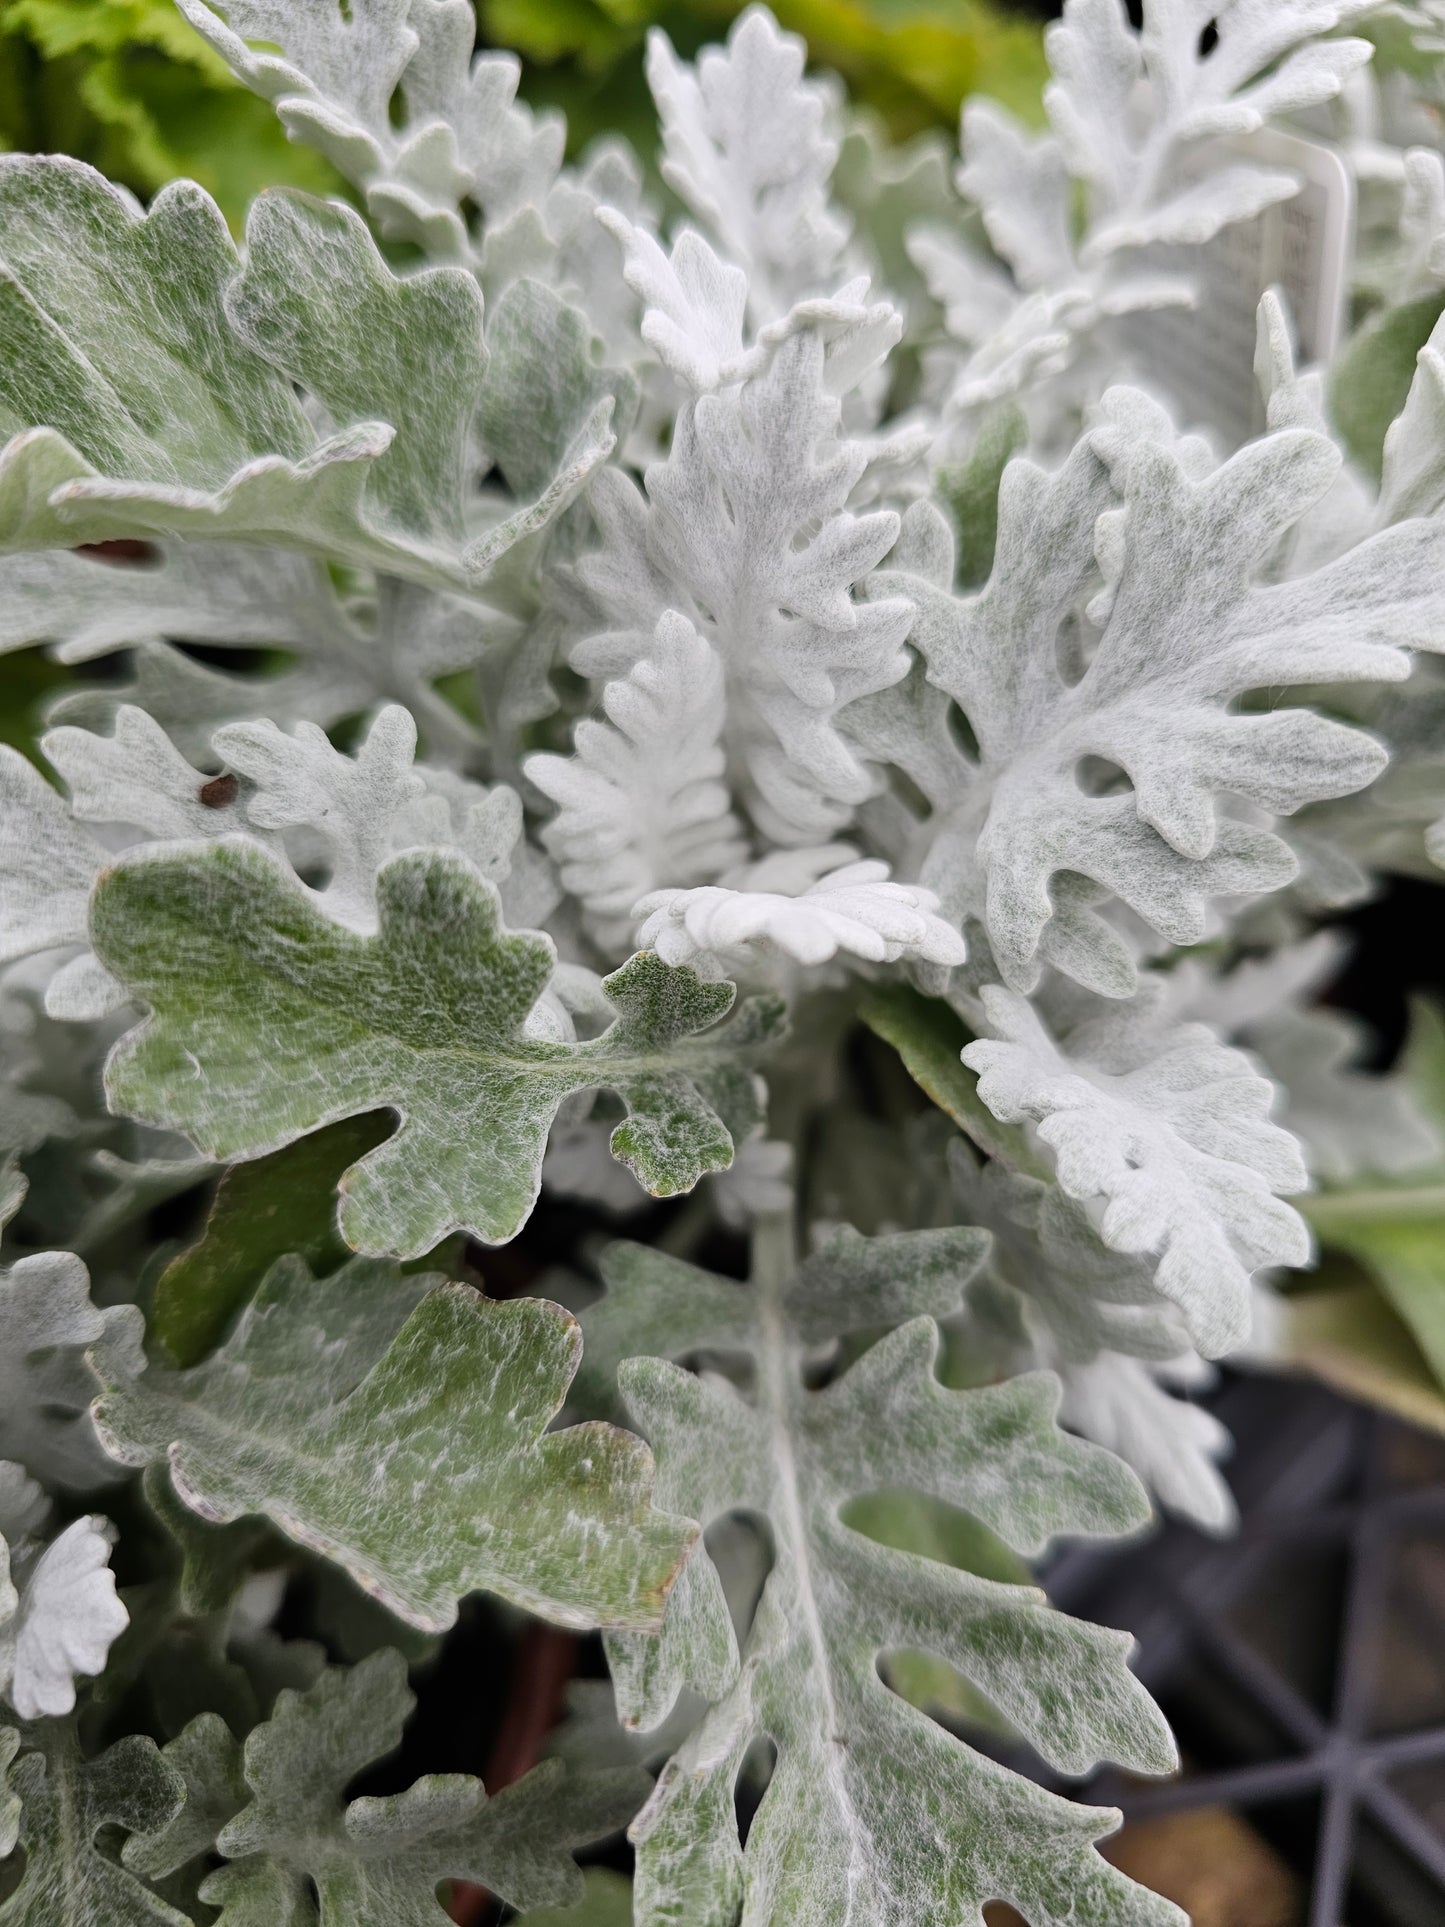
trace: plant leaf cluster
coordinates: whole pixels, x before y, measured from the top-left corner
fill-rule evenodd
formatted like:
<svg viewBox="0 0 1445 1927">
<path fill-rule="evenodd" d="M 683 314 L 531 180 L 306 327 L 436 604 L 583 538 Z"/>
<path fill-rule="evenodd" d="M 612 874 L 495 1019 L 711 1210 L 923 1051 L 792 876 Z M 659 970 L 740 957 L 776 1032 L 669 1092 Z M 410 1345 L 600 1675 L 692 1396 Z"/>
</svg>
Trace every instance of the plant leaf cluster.
<svg viewBox="0 0 1445 1927">
<path fill-rule="evenodd" d="M 0 749 L 0 1848 L 0 1922 L 409 1927 L 463 1917 L 481 1889 L 538 1920 L 974 1927 L 999 1902 L 1037 1927 L 1168 1927 L 1182 1917 L 1097 1851 L 1117 1820 L 1001 1763 L 1027 1747 L 1055 1774 L 1171 1772 L 1176 1753 L 1119 1632 L 1069 1619 L 1029 1579 L 1057 1539 L 1134 1533 L 1157 1504 L 1226 1531 L 1225 1429 L 1196 1399 L 1220 1357 L 1274 1350 L 1442 1424 L 1440 1021 L 1427 1011 L 1400 1072 L 1361 1070 L 1371 1041 L 1326 999 L 1344 953 L 1323 918 L 1445 858 L 1445 160 L 1359 133 L 1371 53 L 1360 0 L 1147 0 L 1138 29 L 1117 0 L 1071 0 L 1047 38 L 1046 131 L 970 99 L 959 169 L 847 120 L 838 87 L 762 6 L 698 54 L 649 34 L 657 174 L 618 139 L 571 160 L 561 119 L 525 104 L 514 57 L 477 48 L 471 0 L 176 0 L 162 43 L 250 91 L 311 165 L 322 195 L 269 186 L 231 227 L 203 184 L 161 183 L 146 207 L 74 156 L 0 156 L 0 649 L 64 675 L 35 740 Z M 1156 314 L 1199 304 L 1204 247 L 1299 189 L 1249 138 L 1305 115 L 1368 178 L 1353 337 L 1331 371 L 1298 368 L 1285 303 L 1261 288 L 1256 350 L 1236 371 L 1258 435 L 1171 413 Z M 1417 7 L 1376 37 L 1403 126 L 1430 127 L 1441 53 Z M 462 1655 L 513 1696 L 487 1719 L 516 1755 L 480 1780 L 485 1735 L 428 1759 Z M 600 1633 L 612 1682 L 586 1681 L 539 1765 L 551 1708 L 526 1654 Z M 635 1874 L 574 1863 L 625 1826 Z M 889 43 L 928 44 L 920 6 Z"/>
</svg>

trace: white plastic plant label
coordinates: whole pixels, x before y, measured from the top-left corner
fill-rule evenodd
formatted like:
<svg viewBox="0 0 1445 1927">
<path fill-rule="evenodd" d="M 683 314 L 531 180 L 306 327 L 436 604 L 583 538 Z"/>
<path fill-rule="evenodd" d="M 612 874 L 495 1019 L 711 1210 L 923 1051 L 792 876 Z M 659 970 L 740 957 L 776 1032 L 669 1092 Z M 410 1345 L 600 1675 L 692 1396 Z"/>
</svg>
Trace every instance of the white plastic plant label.
<svg viewBox="0 0 1445 1927">
<path fill-rule="evenodd" d="M 1301 180 L 1299 192 L 1250 220 L 1233 223 L 1204 246 L 1159 248 L 1150 254 L 1162 270 L 1176 270 L 1199 289 L 1196 305 L 1153 312 L 1125 323 L 1126 336 L 1143 375 L 1173 400 L 1183 420 L 1212 429 L 1229 446 L 1237 445 L 1264 428 L 1263 404 L 1252 378 L 1258 301 L 1272 286 L 1282 291 L 1294 324 L 1301 364 L 1325 363 L 1336 350 L 1342 332 L 1354 222 L 1354 185 L 1340 155 L 1330 145 L 1269 128 L 1229 142 L 1230 158 L 1286 169 Z M 1195 166 L 1206 172 L 1218 167 L 1220 154 L 1213 146 L 1195 151 Z"/>
</svg>

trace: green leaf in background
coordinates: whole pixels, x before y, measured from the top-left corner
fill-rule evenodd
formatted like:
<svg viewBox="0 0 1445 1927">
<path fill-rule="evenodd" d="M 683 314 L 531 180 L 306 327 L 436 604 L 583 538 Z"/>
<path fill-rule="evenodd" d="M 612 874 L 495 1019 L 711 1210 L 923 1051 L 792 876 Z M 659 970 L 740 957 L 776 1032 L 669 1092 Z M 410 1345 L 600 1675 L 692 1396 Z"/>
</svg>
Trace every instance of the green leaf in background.
<svg viewBox="0 0 1445 1927">
<path fill-rule="evenodd" d="M 215 199 L 238 232 L 249 200 L 265 186 L 292 185 L 320 194 L 345 193 L 344 182 L 314 149 L 289 141 L 267 103 L 237 84 L 219 56 L 186 23 L 170 0 L 0 0 L 0 149 L 74 154 L 145 197 L 178 176 L 196 179 Z M 965 94 L 985 91 L 1027 120 L 1038 120 L 1045 69 L 1038 25 L 1008 17 L 986 0 L 779 0 L 780 23 L 808 37 L 815 62 L 845 73 L 857 100 L 880 112 L 897 136 L 939 124 L 953 129 Z M 685 53 L 722 34 L 740 8 L 730 0 L 480 0 L 482 43 L 516 50 L 524 57 L 523 97 L 568 107 L 574 150 L 602 131 L 624 130 L 647 153 L 655 140 L 655 123 L 640 66 L 646 28 L 660 24 Z"/>
<path fill-rule="evenodd" d="M 1381 477 L 1385 435 L 1402 410 L 1416 372 L 1417 356 L 1428 340 L 1442 313 L 1442 295 L 1434 293 L 1372 316 L 1351 339 L 1332 366 L 1329 381 L 1330 416 L 1350 455 L 1377 483 Z"/>
<path fill-rule="evenodd" d="M 168 1263 L 154 1289 L 150 1330 L 181 1367 L 195 1364 L 221 1337 L 229 1321 L 254 1292 L 257 1282 L 277 1259 L 295 1252 L 315 1272 L 331 1270 L 348 1255 L 336 1225 L 336 1188 L 346 1169 L 389 1135 L 390 1119 L 384 1114 L 372 1113 L 342 1120 L 265 1157 L 230 1167 L 221 1178 L 201 1239 Z"/>
<path fill-rule="evenodd" d="M 1378 1179 L 1345 1188 L 1321 1191 L 1300 1206 L 1324 1249 L 1346 1255 L 1371 1278 L 1415 1345 L 1403 1349 L 1397 1339 L 1387 1343 L 1388 1321 L 1367 1318 L 1372 1336 L 1368 1350 L 1403 1371 L 1403 1382 L 1419 1390 L 1418 1362 L 1403 1366 L 1414 1347 L 1432 1375 L 1435 1391 L 1445 1393 L 1445 1017 L 1435 1008 L 1417 1004 L 1403 1066 L 1405 1079 L 1422 1115 L 1437 1132 L 1442 1155 L 1406 1177 Z M 1320 1294 L 1307 1291 L 1288 1301 L 1287 1317 L 1301 1328 L 1290 1344 L 1322 1342 L 1328 1315 L 1313 1302 Z M 1367 1316 L 1354 1301 L 1334 1309 L 1350 1324 Z M 1436 1400 L 1433 1417 L 1421 1420 L 1445 1430 L 1445 1406 Z"/>
<path fill-rule="evenodd" d="M 581 1902 L 568 1907 L 549 1907 L 528 1912 L 515 1923 L 515 1927 L 633 1927 L 632 1885 L 623 1875 L 604 1869 L 587 1869 L 585 1875 L 585 1895 Z"/>
<path fill-rule="evenodd" d="M 992 572 L 997 534 L 999 489 L 1005 467 L 1026 443 L 1026 426 L 1022 413 L 1012 407 L 999 410 L 982 428 L 966 463 L 940 470 L 936 484 L 951 518 L 957 543 L 957 583 L 960 588 L 981 587 Z"/>
<path fill-rule="evenodd" d="M 337 1119 L 389 1105 L 403 1116 L 399 1130 L 345 1173 L 340 1228 L 354 1249 L 418 1257 L 456 1228 L 497 1244 L 513 1237 L 533 1208 L 548 1131 L 565 1096 L 601 1085 L 619 1093 L 629 1113 L 612 1134 L 613 1151 L 655 1195 L 674 1195 L 732 1162 L 733 1141 L 719 1113 L 758 1122 L 758 1101 L 741 1054 L 778 1030 L 778 1006 L 755 999 L 726 1021 L 735 991 L 642 952 L 604 981 L 618 1018 L 600 1038 L 569 1044 L 525 1028 L 556 962 L 549 939 L 502 929 L 497 892 L 465 859 L 439 851 L 402 853 L 378 873 L 379 934 L 362 937 L 318 912 L 294 876 L 259 846 L 238 841 L 131 860 L 102 876 L 92 900 L 93 939 L 106 964 L 155 1014 L 111 1055 L 106 1085 L 116 1108 L 184 1130 L 222 1159 L 259 1156 Z"/>
<path fill-rule="evenodd" d="M 96 1368 L 105 1389 L 94 1414 L 106 1451 L 131 1467 L 168 1462 L 177 1493 L 204 1518 L 222 1524 L 261 1514 L 290 1538 L 336 1562 L 395 1614 L 425 1631 L 450 1627 L 462 1596 L 489 1590 L 559 1624 L 653 1626 L 696 1528 L 652 1509 L 652 1456 L 631 1434 L 597 1422 L 542 1436 L 562 1404 L 582 1347 L 579 1329 L 569 1313 L 541 1299 L 490 1303 L 468 1287 L 403 1276 L 390 1262 L 357 1260 L 320 1282 L 293 1258 L 274 1266 L 227 1342 L 207 1362 L 180 1373 L 155 1363 L 137 1372 L 134 1353 L 97 1348 Z"/>
<path fill-rule="evenodd" d="M 1040 1176 L 1048 1175 L 1047 1166 L 1033 1150 L 1022 1128 L 1001 1123 L 978 1096 L 978 1076 L 962 1062 L 960 1052 L 973 1039 L 963 1021 L 943 999 L 927 997 L 909 986 L 897 983 L 870 988 L 860 1007 L 860 1016 L 872 1031 L 897 1051 L 908 1073 L 932 1101 L 986 1154 L 1002 1158 L 1013 1167 Z"/>
<path fill-rule="evenodd" d="M 1437 1432 L 1445 1432 L 1445 1395 L 1410 1330 L 1373 1283 L 1330 1268 L 1325 1269 L 1319 1288 L 1294 1294 L 1283 1300 L 1280 1329 L 1271 1345 L 1270 1364 L 1284 1364 L 1308 1371 L 1347 1396 L 1374 1404 L 1410 1423 Z"/>
<path fill-rule="evenodd" d="M 220 58 L 187 26 L 171 0 L 0 0 L 0 149 L 72 153 L 144 196 L 179 176 L 194 178 L 216 198 L 232 227 L 239 230 L 247 202 L 266 185 L 290 184 L 327 195 L 341 190 L 338 178 L 316 153 L 289 142 L 268 106 L 237 86 Z"/>
<path fill-rule="evenodd" d="M 779 0 L 774 10 L 781 26 L 807 38 L 813 63 L 844 74 L 854 100 L 880 111 L 896 136 L 907 136 L 938 123 L 954 125 L 964 96 L 982 89 L 1026 119 L 1037 121 L 1046 71 L 1039 28 L 981 0 Z M 532 67 L 523 86 L 530 98 L 564 106 L 575 147 L 602 129 L 623 128 L 647 151 L 653 140 L 653 119 L 640 72 L 640 51 L 648 27 L 661 26 L 685 55 L 724 33 L 742 8 L 733 0 L 478 0 L 483 35 L 491 44 L 515 48 Z"/>
</svg>

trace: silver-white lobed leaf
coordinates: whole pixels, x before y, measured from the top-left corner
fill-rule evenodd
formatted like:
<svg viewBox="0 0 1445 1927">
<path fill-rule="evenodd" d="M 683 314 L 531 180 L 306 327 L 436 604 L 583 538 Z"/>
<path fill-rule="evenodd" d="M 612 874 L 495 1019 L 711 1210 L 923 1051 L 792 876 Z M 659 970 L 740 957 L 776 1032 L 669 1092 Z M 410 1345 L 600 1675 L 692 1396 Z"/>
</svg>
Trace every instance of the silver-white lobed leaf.
<svg viewBox="0 0 1445 1927">
<path fill-rule="evenodd" d="M 1171 1024 L 1156 985 L 1131 1004 L 1107 1006 L 1057 1039 L 1024 997 L 997 985 L 982 991 L 985 1029 L 963 1052 L 965 1063 L 979 1074 L 979 1093 L 994 1115 L 1008 1123 L 1030 1123 L 1053 1155 L 1059 1184 L 1068 1195 L 1096 1210 L 1100 1236 L 1115 1251 L 1154 1258 L 1157 1289 L 1183 1314 L 1194 1344 L 1207 1356 L 1218 1356 L 1248 1339 L 1251 1319 L 1250 1275 L 1261 1266 L 1304 1264 L 1311 1246 L 1300 1216 L 1276 1194 L 1304 1190 L 1308 1179 L 1298 1143 L 1270 1117 L 1274 1089 L 1243 1053 L 1225 1046 L 1204 1024 Z"/>
</svg>

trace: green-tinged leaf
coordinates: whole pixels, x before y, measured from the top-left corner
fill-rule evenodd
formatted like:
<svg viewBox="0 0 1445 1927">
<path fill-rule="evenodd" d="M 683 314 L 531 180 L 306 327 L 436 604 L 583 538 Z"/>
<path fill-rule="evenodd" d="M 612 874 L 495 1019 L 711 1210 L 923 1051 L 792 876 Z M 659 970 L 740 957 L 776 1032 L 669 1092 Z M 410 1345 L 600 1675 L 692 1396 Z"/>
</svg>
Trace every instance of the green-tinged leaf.
<svg viewBox="0 0 1445 1927">
<path fill-rule="evenodd" d="M 1397 1315 L 1404 1321 L 1432 1372 L 1437 1386 L 1445 1390 L 1445 1183 L 1439 1183 L 1429 1197 L 1423 1190 L 1397 1206 L 1399 1216 L 1373 1217 L 1367 1209 L 1351 1222 L 1328 1216 L 1318 1230 L 1327 1247 L 1348 1252 L 1369 1271 Z M 1418 1220 L 1408 1215 L 1413 1209 L 1424 1213 Z"/>
<path fill-rule="evenodd" d="M 490 359 L 478 406 L 478 426 L 484 442 L 510 486 L 520 497 L 537 493 L 563 465 L 568 452 L 604 400 L 620 400 L 624 422 L 636 403 L 633 378 L 603 367 L 594 352 L 593 335 L 585 316 L 540 282 L 524 279 L 508 289 L 489 318 L 487 335 Z"/>
<path fill-rule="evenodd" d="M 426 1631 L 451 1626 L 462 1596 L 486 1588 L 563 1625 L 654 1625 L 695 1528 L 651 1508 L 652 1458 L 634 1437 L 602 1423 L 543 1436 L 562 1403 L 581 1349 L 580 1331 L 569 1313 L 538 1299 L 491 1303 L 468 1287 L 401 1275 L 394 1264 L 356 1259 L 330 1278 L 314 1281 L 297 1259 L 275 1266 L 227 1341 L 203 1364 L 180 1372 L 97 1353 L 96 1367 L 105 1389 L 94 1410 L 102 1441 L 114 1458 L 136 1467 L 167 1461 L 178 1495 L 204 1518 L 222 1524 L 259 1514 L 295 1541 L 333 1560 L 399 1617 Z"/>
<path fill-rule="evenodd" d="M 241 1750 L 220 1722 L 201 1718 L 167 1748 L 165 1757 L 185 1779 L 191 1800 L 169 1825 L 127 1842 L 125 1862 L 159 1877 L 214 1846 L 230 1863 L 204 1880 L 200 1896 L 219 1910 L 222 1927 L 439 1927 L 450 1918 L 436 1897 L 441 1882 L 457 1878 L 483 1884 L 516 1906 L 572 1901 L 584 1891 L 571 1851 L 625 1823 L 647 1785 L 644 1776 L 627 1769 L 570 1776 L 553 1760 L 490 1799 L 469 1776 L 429 1776 L 398 1796 L 345 1801 L 345 1789 L 365 1768 L 397 1747 L 412 1701 L 401 1656 L 383 1650 L 349 1670 L 331 1669 L 306 1693 L 282 1692 L 270 1721 L 254 1730 Z"/>
<path fill-rule="evenodd" d="M 737 1511 L 765 1517 L 775 1556 L 729 1689 L 720 1695 L 696 1666 L 730 1636 L 715 1612 L 719 1581 L 704 1551 L 695 1551 L 657 1640 L 608 1640 L 623 1720 L 656 1725 L 688 1676 L 717 1702 L 666 1768 L 632 1832 L 639 1854 L 634 1906 L 641 1927 L 674 1920 L 719 1927 L 742 1918 L 832 1927 L 840 1919 L 896 1922 L 972 1918 L 990 1898 L 1010 1901 L 1037 1927 L 1180 1922 L 1176 1909 L 1129 1882 L 1090 1849 L 1116 1816 L 1062 1801 L 971 1750 L 887 1688 L 877 1669 L 880 1653 L 919 1650 L 946 1661 L 1055 1766 L 1078 1774 L 1106 1756 L 1147 1772 L 1168 1771 L 1175 1756 L 1162 1718 L 1127 1669 L 1128 1638 L 1051 1612 L 1042 1594 L 889 1548 L 843 1523 L 843 1507 L 858 1496 L 900 1486 L 961 1509 L 1020 1553 L 1036 1553 L 1058 1532 L 1124 1532 L 1147 1516 L 1145 1496 L 1120 1461 L 1057 1430 L 1058 1382 L 1042 1373 L 976 1392 L 948 1392 L 933 1375 L 939 1335 L 930 1315 L 956 1306 L 985 1247 L 982 1235 L 962 1229 L 867 1240 L 843 1233 L 794 1270 L 781 1226 L 769 1221 L 760 1228 L 753 1283 L 741 1286 L 637 1247 L 612 1246 L 605 1261 L 608 1294 L 586 1317 L 607 1356 L 661 1350 L 620 1366 L 622 1395 L 658 1448 L 660 1488 L 707 1524 Z M 822 1390 L 807 1390 L 804 1367 L 825 1338 L 891 1323 L 897 1327 Z M 744 1846 L 738 1838 L 732 1789 L 750 1748 L 765 1735 L 777 1746 L 776 1767 Z M 698 1377 L 667 1360 L 699 1354 L 744 1354 L 753 1370 L 751 1397 L 717 1374 Z"/>
<path fill-rule="evenodd" d="M 90 467 L 136 483 L 216 488 L 258 454 L 300 459 L 314 439 L 287 383 L 230 327 L 224 295 L 240 260 L 215 207 L 194 184 L 177 184 L 161 193 L 148 216 L 94 171 L 64 157 L 5 156 L 0 162 L 0 207 L 3 211 L 3 301 L 7 322 L 7 351 L 0 369 L 0 407 L 9 427 L 54 430 L 51 447 L 67 445 L 76 475 Z M 68 547 L 85 538 L 52 517 L 31 536 Z"/>
<path fill-rule="evenodd" d="M 912 1079 L 983 1151 L 1033 1175 L 1044 1176 L 1047 1169 L 1021 1129 L 1001 1123 L 978 1096 L 978 1076 L 961 1061 L 960 1052 L 974 1038 L 955 1011 L 942 999 L 928 997 L 906 985 L 896 983 L 871 987 L 860 1005 L 860 1015 L 871 1030 L 897 1051 Z"/>
<path fill-rule="evenodd" d="M 122 1851 L 124 1866 L 147 1879 L 165 1879 L 201 1854 L 211 1850 L 221 1829 L 247 1804 L 250 1794 L 241 1769 L 241 1748 L 222 1719 L 214 1713 L 202 1713 L 162 1749 L 162 1760 L 184 1785 L 184 1799 L 162 1826 L 136 1828 Z"/>
<path fill-rule="evenodd" d="M 1435 1387 L 1445 1392 L 1445 1020 L 1437 1009 L 1420 1003 L 1417 1007 L 1403 1067 L 1404 1081 L 1420 1113 L 1435 1132 L 1442 1154 L 1412 1172 L 1394 1177 L 1371 1178 L 1353 1186 L 1325 1190 L 1305 1200 L 1301 1208 L 1324 1248 L 1346 1254 L 1371 1275 L 1410 1335 L 1433 1376 Z M 1291 1302 L 1302 1312 L 1309 1299 L 1308 1292 Z M 1405 1382 L 1414 1377 L 1413 1362 Z"/>
<path fill-rule="evenodd" d="M 116 1048 L 106 1072 L 113 1107 L 187 1132 L 214 1157 L 258 1157 L 330 1122 L 389 1105 L 404 1119 L 398 1131 L 343 1176 L 340 1231 L 356 1250 L 420 1256 L 457 1228 L 495 1244 L 514 1236 L 535 1203 L 548 1130 L 564 1097 L 600 1085 L 619 1093 L 629 1113 L 612 1135 L 612 1150 L 655 1195 L 673 1195 L 732 1162 L 733 1142 L 717 1111 L 751 1088 L 747 1052 L 779 1031 L 779 1005 L 755 999 L 723 1025 L 735 992 L 642 952 L 604 982 L 618 1019 L 599 1038 L 573 1043 L 530 1032 L 527 1023 L 552 974 L 556 955 L 548 938 L 503 930 L 496 890 L 460 855 L 414 851 L 391 860 L 377 875 L 379 934 L 363 937 L 320 913 L 290 870 L 258 846 L 237 840 L 194 851 L 142 854 L 102 876 L 92 900 L 92 938 L 103 961 L 155 1014 Z"/>
<path fill-rule="evenodd" d="M 1332 365 L 1329 380 L 1329 414 L 1351 456 L 1376 482 L 1381 478 L 1386 434 L 1403 409 L 1416 373 L 1417 358 L 1440 318 L 1443 298 L 1436 292 L 1373 316 L 1357 333 Z"/>
<path fill-rule="evenodd" d="M 844 1524 L 885 1546 L 901 1552 L 930 1558 L 988 1579 L 1018 1585 L 1030 1584 L 1028 1565 L 972 1517 L 906 1490 L 893 1489 L 866 1495 L 843 1508 Z M 902 1650 L 888 1654 L 884 1662 L 885 1679 L 895 1692 L 924 1712 L 1012 1737 L 1011 1730 L 985 1699 L 956 1669 L 920 1650 Z"/>
<path fill-rule="evenodd" d="M 458 269 L 432 269 L 400 279 L 388 269 L 360 216 L 343 204 L 317 201 L 288 192 L 259 196 L 247 221 L 245 272 L 228 293 L 227 312 L 240 337 L 323 403 L 331 420 L 341 427 L 379 418 L 396 431 L 372 478 L 368 496 L 380 525 L 448 548 L 464 538 L 463 496 L 470 420 L 486 366 L 480 293 L 472 276 Z"/>
<path fill-rule="evenodd" d="M 485 368 L 480 291 L 463 268 L 437 268 L 399 279 L 386 265 L 360 216 L 341 205 L 280 192 L 261 196 L 251 212 L 245 270 L 216 207 L 193 182 L 165 188 L 147 213 L 79 162 L 18 156 L 0 158 L 0 300 L 8 346 L 0 371 L 0 425 L 18 432 L 0 460 L 0 548 L 41 548 L 153 532 L 292 547 L 443 587 L 472 587 L 511 544 L 555 515 L 611 447 L 605 404 L 593 413 L 534 502 L 476 534 L 469 525 L 469 431 Z M 297 398 L 298 386 L 322 406 L 334 432 L 321 440 Z"/>
<path fill-rule="evenodd" d="M 1010 407 L 1000 410 L 981 430 L 966 463 L 941 471 L 935 482 L 950 515 L 956 539 L 956 581 L 960 588 L 977 588 L 986 582 L 993 566 L 998 524 L 998 493 L 1005 467 L 1024 445 L 1027 427 L 1018 409 Z"/>
<path fill-rule="evenodd" d="M 190 1927 L 190 1923 L 133 1874 L 101 1850 L 96 1838 L 102 1828 L 118 1825 L 133 1831 L 154 1831 L 173 1824 L 185 1797 L 184 1782 L 147 1737 L 126 1737 L 94 1761 L 83 1758 L 72 1722 L 46 1722 L 24 1743 L 29 1747 L 8 1770 L 7 1788 L 21 1803 L 19 1836 L 27 1861 L 18 1886 L 0 1906 L 0 1927 Z"/>
<path fill-rule="evenodd" d="M 346 1169 L 388 1135 L 385 1117 L 365 1114 L 342 1120 L 272 1154 L 228 1169 L 221 1180 L 202 1237 L 168 1264 L 158 1279 L 152 1299 L 151 1331 L 179 1365 L 193 1365 L 219 1340 L 232 1316 L 245 1303 L 272 1262 L 289 1253 L 298 1253 L 315 1272 L 331 1268 L 347 1254 L 336 1225 L 336 1186 Z"/>
<path fill-rule="evenodd" d="M 632 1927 L 633 1919 L 631 1882 L 622 1875 L 605 1869 L 590 1868 L 584 1873 L 585 1891 L 583 1900 L 571 1906 L 531 1910 L 516 1923 L 516 1927 Z"/>
</svg>

